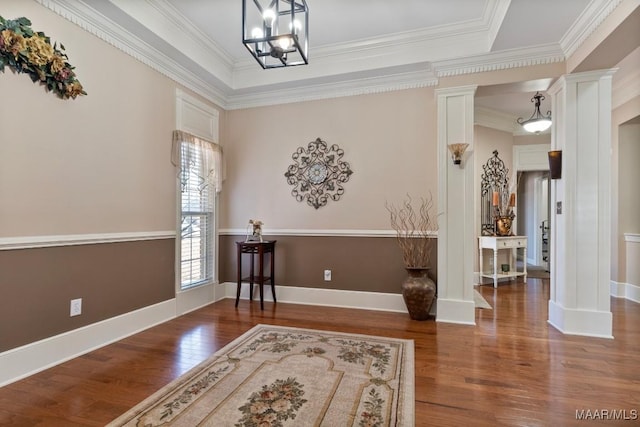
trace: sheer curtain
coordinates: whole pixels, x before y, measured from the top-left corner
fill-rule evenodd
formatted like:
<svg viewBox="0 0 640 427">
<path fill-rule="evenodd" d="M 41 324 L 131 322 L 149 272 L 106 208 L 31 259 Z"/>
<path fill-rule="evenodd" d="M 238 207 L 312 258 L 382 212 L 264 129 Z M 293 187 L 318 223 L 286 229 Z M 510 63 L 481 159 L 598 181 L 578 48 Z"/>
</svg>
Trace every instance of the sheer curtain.
<svg viewBox="0 0 640 427">
<path fill-rule="evenodd" d="M 179 173 L 183 174 L 194 161 L 194 156 L 201 157 L 202 163 L 203 181 L 212 186 L 216 193 L 220 192 L 222 188 L 223 171 L 222 170 L 222 147 L 218 144 L 209 140 L 203 139 L 184 131 L 173 130 L 172 164 L 179 167 Z M 191 147 L 184 149 L 189 146 Z"/>
<path fill-rule="evenodd" d="M 222 149 L 218 144 L 203 139 L 182 131 L 174 131 L 173 138 L 172 163 L 179 168 L 181 218 L 179 246 L 180 250 L 181 290 L 213 282 L 215 222 L 214 218 L 216 194 L 221 191 L 222 179 Z"/>
</svg>

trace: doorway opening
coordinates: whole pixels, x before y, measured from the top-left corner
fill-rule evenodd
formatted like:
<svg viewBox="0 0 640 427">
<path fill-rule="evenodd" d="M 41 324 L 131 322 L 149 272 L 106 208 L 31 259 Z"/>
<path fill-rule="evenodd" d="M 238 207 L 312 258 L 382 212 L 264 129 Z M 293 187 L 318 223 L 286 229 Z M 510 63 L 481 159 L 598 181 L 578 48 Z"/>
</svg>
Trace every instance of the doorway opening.
<svg viewBox="0 0 640 427">
<path fill-rule="evenodd" d="M 550 179 L 548 170 L 542 171 L 526 171 L 518 173 L 517 196 L 518 200 L 517 211 L 517 235 L 526 236 L 528 244 L 527 259 L 519 261 L 527 264 L 528 277 L 537 278 L 549 278 L 550 268 L 550 213 Z"/>
</svg>

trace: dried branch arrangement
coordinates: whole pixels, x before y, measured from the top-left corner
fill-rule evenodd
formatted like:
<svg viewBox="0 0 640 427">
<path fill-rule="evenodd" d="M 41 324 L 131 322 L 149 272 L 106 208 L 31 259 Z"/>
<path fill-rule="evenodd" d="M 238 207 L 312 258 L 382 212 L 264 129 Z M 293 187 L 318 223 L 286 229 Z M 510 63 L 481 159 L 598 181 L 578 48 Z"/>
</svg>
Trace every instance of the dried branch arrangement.
<svg viewBox="0 0 640 427">
<path fill-rule="evenodd" d="M 385 202 L 386 209 L 390 212 L 390 222 L 392 227 L 396 232 L 397 241 L 402 253 L 405 266 L 410 268 L 413 267 L 430 267 L 432 248 L 436 242 L 431 233 L 437 229 L 437 223 L 431 212 L 433 208 L 433 202 L 431 193 L 428 198 L 420 198 L 420 205 L 418 209 L 414 209 L 412 198 L 408 195 L 399 207 Z"/>
</svg>

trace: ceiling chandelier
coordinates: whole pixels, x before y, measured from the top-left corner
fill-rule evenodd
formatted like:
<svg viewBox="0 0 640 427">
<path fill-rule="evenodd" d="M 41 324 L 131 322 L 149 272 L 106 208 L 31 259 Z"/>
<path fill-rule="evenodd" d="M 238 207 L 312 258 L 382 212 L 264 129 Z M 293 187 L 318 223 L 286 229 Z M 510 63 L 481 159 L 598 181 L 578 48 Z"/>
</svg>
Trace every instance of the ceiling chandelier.
<svg viewBox="0 0 640 427">
<path fill-rule="evenodd" d="M 551 116 L 551 111 L 548 111 L 546 116 L 541 113 L 540 108 L 541 100 L 546 99 L 543 95 L 537 92 L 530 101 L 535 103 L 534 111 L 532 115 L 527 121 L 522 118 L 518 118 L 517 122 L 528 132 L 534 133 L 538 134 L 548 129 L 552 125 Z"/>
<path fill-rule="evenodd" d="M 308 64 L 308 28 L 309 20 L 306 0 L 242 0 L 243 12 L 242 24 L 243 28 L 243 43 L 252 55 L 264 69 L 285 67 Z"/>
</svg>

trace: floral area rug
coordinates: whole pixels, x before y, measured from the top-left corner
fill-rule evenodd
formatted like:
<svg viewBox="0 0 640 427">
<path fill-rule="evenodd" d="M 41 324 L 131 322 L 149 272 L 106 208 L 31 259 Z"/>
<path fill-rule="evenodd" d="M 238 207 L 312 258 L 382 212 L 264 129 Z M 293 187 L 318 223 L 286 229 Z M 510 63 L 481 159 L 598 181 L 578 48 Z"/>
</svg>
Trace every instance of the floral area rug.
<svg viewBox="0 0 640 427">
<path fill-rule="evenodd" d="M 108 426 L 212 426 L 255 427 L 282 426 L 414 426 L 414 341 L 382 337 L 267 325 L 257 325 L 190 371 L 166 386 L 114 421 Z"/>
</svg>

